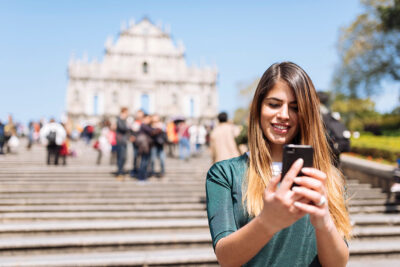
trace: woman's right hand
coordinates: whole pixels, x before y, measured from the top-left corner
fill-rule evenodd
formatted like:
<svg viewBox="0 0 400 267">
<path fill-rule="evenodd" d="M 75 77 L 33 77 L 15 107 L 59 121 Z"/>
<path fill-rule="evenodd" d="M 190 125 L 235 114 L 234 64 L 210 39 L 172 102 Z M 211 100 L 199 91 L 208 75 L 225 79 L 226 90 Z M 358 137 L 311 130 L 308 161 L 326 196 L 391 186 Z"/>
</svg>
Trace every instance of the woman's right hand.
<svg viewBox="0 0 400 267">
<path fill-rule="evenodd" d="M 264 199 L 264 205 L 260 214 L 258 215 L 260 220 L 270 234 L 274 234 L 279 231 L 291 225 L 306 214 L 298 209 L 292 204 L 296 201 L 300 201 L 299 196 L 294 193 L 291 189 L 294 179 L 300 171 L 303 165 L 303 159 L 298 159 L 291 167 L 282 181 L 279 187 L 278 186 L 281 176 L 281 175 L 273 177 L 264 192 L 263 201 Z"/>
</svg>

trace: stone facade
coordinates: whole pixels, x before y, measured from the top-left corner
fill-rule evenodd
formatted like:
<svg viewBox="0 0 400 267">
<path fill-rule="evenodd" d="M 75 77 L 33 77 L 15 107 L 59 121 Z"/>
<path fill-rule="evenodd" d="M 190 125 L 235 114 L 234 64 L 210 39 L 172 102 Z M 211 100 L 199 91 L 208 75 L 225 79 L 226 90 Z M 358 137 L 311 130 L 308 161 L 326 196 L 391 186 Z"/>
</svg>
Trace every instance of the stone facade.
<svg viewBox="0 0 400 267">
<path fill-rule="evenodd" d="M 216 117 L 218 110 L 218 95 L 216 86 L 218 73 L 216 67 L 194 67 L 188 66 L 185 60 L 185 49 L 181 41 L 176 46 L 168 32 L 145 18 L 136 24 L 131 21 L 128 29 L 122 29 L 118 38 L 114 43 L 112 38 L 108 38 L 105 45 L 105 54 L 102 62 L 94 61 L 90 62 L 86 59 L 71 59 L 68 68 L 69 78 L 67 92 L 67 115 L 74 121 L 87 121 L 96 122 L 105 117 L 114 117 L 119 114 L 120 107 L 127 106 L 132 114 L 140 108 L 151 114 L 156 113 L 165 118 L 180 116 L 199 119 L 211 119 Z"/>
</svg>

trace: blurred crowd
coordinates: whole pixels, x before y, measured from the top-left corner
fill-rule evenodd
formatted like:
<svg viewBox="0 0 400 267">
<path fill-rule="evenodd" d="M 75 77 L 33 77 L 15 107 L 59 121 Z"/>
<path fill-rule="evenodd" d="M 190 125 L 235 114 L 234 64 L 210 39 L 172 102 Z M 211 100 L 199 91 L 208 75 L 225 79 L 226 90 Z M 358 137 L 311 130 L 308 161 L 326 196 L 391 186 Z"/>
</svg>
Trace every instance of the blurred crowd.
<svg viewBox="0 0 400 267">
<path fill-rule="evenodd" d="M 47 150 L 46 161 L 47 165 L 67 165 L 67 157 L 73 157 L 78 154 L 70 143 L 80 140 L 98 152 L 94 163 L 99 165 L 103 163 L 116 165 L 117 169 L 116 175 L 117 179 L 122 181 L 127 176 L 143 181 L 152 176 L 161 178 L 166 174 L 165 157 L 178 158 L 184 162 L 196 157 L 201 156 L 206 148 L 210 147 L 213 162 L 240 155 L 234 139 L 239 133 L 239 128 L 228 122 L 228 116 L 224 112 L 218 115 L 218 126 L 214 123 L 205 124 L 198 120 L 192 119 L 188 120 L 181 116 L 162 120 L 157 114 L 147 114 L 140 109 L 131 117 L 127 108 L 122 108 L 118 118 L 106 119 L 97 124 L 85 123 L 75 124 L 65 118 L 59 123 L 52 118 L 47 121 L 43 119 L 38 121 L 31 121 L 27 126 L 14 122 L 11 114 L 5 123 L 0 122 L 0 154 L 12 153 L 16 151 L 20 145 L 20 138 L 27 138 L 26 149 L 31 149 L 33 145 L 38 144 L 46 146 Z M 125 165 L 128 151 L 132 154 L 132 166 L 127 169 Z"/>
</svg>

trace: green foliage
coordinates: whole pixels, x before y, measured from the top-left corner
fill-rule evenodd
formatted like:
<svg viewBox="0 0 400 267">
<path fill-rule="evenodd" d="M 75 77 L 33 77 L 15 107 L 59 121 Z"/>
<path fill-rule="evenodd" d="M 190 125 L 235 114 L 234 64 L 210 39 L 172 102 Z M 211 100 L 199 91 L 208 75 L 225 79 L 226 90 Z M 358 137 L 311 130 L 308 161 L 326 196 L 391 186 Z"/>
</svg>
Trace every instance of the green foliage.
<svg viewBox="0 0 400 267">
<path fill-rule="evenodd" d="M 243 125 L 247 124 L 247 122 L 249 114 L 249 110 L 245 108 L 239 108 L 235 110 L 234 115 L 233 122 L 238 125 Z"/>
<path fill-rule="evenodd" d="M 387 160 L 391 162 L 396 162 L 397 159 L 400 158 L 400 137 L 379 136 L 367 135 L 362 135 L 359 139 L 351 138 L 351 151 L 365 156 L 370 156 L 374 158 L 382 158 Z"/>
<path fill-rule="evenodd" d="M 243 125 L 240 133 L 235 139 L 237 145 L 239 145 L 243 144 L 247 145 L 248 141 L 248 127 L 247 125 Z"/>
<path fill-rule="evenodd" d="M 251 101 L 257 86 L 259 82 L 260 78 L 255 78 L 250 81 L 242 82 L 238 83 L 237 86 L 239 93 L 239 97 L 241 102 L 244 103 L 245 107 L 239 107 L 239 108 L 235 110 L 233 121 L 235 124 L 242 125 L 247 125 L 248 123 L 249 109 L 249 105 Z"/>
<path fill-rule="evenodd" d="M 386 31 L 396 30 L 400 30 L 400 0 L 395 0 L 393 6 L 382 7 L 378 7 L 378 11 L 383 25 L 383 29 Z"/>
<path fill-rule="evenodd" d="M 338 44 L 338 50 L 341 64 L 336 70 L 334 76 L 334 85 L 337 91 L 341 92 L 353 98 L 363 95 L 371 96 L 376 93 L 382 80 L 389 78 L 395 81 L 400 81 L 400 47 L 399 14 L 399 1 L 387 0 L 362 0 L 365 12 L 357 17 L 353 23 L 346 28 L 342 29 Z"/>
<path fill-rule="evenodd" d="M 332 111 L 340 113 L 343 121 L 349 130 L 356 131 L 360 131 L 364 130 L 364 125 L 370 122 L 376 122 L 381 115 L 375 111 L 375 105 L 373 101 L 369 98 L 363 99 L 359 99 L 348 97 L 342 94 L 337 94 L 331 106 Z"/>
<path fill-rule="evenodd" d="M 332 111 L 338 112 L 342 115 L 342 120 L 350 131 L 370 131 L 376 133 L 374 134 L 396 135 L 400 128 L 400 114 L 398 114 L 396 108 L 391 114 L 381 114 L 375 111 L 375 104 L 370 98 L 360 99 L 348 97 L 342 94 L 337 94 L 331 106 Z"/>
</svg>

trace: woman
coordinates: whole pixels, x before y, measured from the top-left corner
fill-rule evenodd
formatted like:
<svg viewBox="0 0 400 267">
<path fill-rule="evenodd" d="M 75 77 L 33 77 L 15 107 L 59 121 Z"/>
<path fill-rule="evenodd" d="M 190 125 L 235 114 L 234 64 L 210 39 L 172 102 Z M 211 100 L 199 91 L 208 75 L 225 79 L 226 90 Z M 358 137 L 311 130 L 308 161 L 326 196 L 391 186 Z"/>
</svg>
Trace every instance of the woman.
<svg viewBox="0 0 400 267">
<path fill-rule="evenodd" d="M 250 152 L 241 156 L 214 164 L 208 172 L 206 184 L 208 218 L 216 256 L 221 266 L 346 266 L 350 254 L 345 240 L 350 238 L 351 227 L 344 199 L 344 181 L 339 171 L 332 165 L 331 156 L 325 135 L 319 112 L 319 103 L 313 83 L 303 69 L 291 62 L 275 63 L 264 73 L 257 87 L 251 106 L 248 135 Z M 295 162 L 279 185 L 283 146 L 288 143 L 311 145 L 314 149 L 314 168 L 303 168 L 301 158 Z M 301 170 L 304 176 L 296 177 Z M 300 185 L 292 188 L 293 183 Z"/>
</svg>

